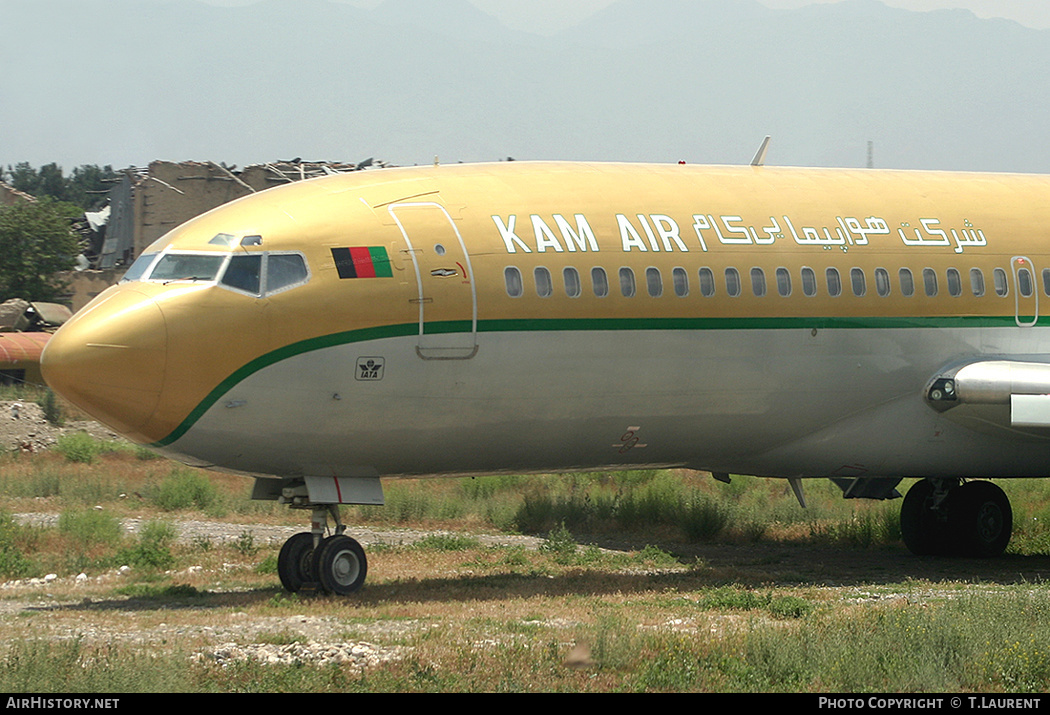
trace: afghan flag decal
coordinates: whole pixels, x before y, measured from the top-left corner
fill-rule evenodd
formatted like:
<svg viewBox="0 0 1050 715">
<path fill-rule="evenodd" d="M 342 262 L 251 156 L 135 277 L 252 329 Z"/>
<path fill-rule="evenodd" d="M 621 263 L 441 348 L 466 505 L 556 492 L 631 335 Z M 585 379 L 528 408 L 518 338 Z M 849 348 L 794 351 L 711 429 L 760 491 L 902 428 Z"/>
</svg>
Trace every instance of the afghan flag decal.
<svg viewBox="0 0 1050 715">
<path fill-rule="evenodd" d="M 377 247 L 365 247 L 332 248 L 331 252 L 340 279 L 384 277 L 393 277 L 390 260 L 386 248 L 381 246 Z"/>
</svg>

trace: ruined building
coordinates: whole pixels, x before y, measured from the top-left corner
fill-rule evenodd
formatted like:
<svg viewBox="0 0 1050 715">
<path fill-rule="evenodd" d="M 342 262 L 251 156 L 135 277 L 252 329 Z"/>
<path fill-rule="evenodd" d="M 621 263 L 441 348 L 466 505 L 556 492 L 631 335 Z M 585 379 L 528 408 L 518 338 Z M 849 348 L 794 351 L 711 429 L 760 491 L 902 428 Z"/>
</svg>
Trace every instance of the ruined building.
<svg viewBox="0 0 1050 715">
<path fill-rule="evenodd" d="M 0 205 L 4 206 L 11 205 L 19 201 L 35 201 L 35 198 L 1 181 L 0 182 Z"/>
<path fill-rule="evenodd" d="M 119 279 L 125 270 L 145 248 L 173 228 L 198 215 L 235 199 L 282 184 L 325 175 L 381 167 L 383 163 L 370 160 L 357 164 L 301 161 L 297 159 L 254 165 L 240 169 L 210 162 L 175 162 L 156 161 L 144 168 L 130 168 L 122 171 L 120 180 L 110 192 L 108 205 L 100 211 L 86 214 L 88 228 L 84 233 L 85 252 L 80 270 L 70 273 L 71 307 L 75 311 Z"/>
</svg>

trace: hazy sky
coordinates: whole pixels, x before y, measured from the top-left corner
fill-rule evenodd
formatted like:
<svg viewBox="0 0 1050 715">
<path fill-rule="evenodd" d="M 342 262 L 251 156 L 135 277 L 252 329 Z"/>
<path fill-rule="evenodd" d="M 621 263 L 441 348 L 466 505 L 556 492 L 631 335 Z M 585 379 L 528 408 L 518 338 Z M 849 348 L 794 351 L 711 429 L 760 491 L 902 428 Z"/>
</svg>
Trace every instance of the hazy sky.
<svg viewBox="0 0 1050 715">
<path fill-rule="evenodd" d="M 541 34 L 552 33 L 574 24 L 611 3 L 615 0 L 470 0 L 473 4 L 504 22 L 508 26 Z M 881 0 L 885 5 L 917 11 L 926 11 L 950 8 L 965 8 L 982 18 L 997 17 L 1010 19 L 1030 27 L 1042 29 L 1050 28 L 1050 0 Z M 837 2 L 841 0 L 757 0 L 768 7 L 791 9 L 821 2 Z M 247 5 L 259 0 L 202 0 L 214 5 Z M 384 0 L 333 0 L 363 7 L 374 7 Z"/>
<path fill-rule="evenodd" d="M 548 22 L 563 22 L 565 26 L 571 25 L 599 9 L 611 4 L 614 0 L 498 0 L 471 0 L 476 6 L 501 19 L 505 24 L 539 32 L 546 16 Z M 925 11 L 949 8 L 964 8 L 970 10 L 980 17 L 999 17 L 1011 19 L 1033 28 L 1050 28 L 1050 0 L 881 0 L 885 5 L 918 11 Z M 836 2 L 840 0 L 757 0 L 768 7 L 789 9 L 822 2 Z M 381 0 L 342 0 L 365 6 L 378 4 Z"/>
<path fill-rule="evenodd" d="M 1027 26 L 1041 29 L 1050 28 L 1050 3 L 1045 0 L 881 0 L 885 5 L 917 11 L 926 11 L 950 8 L 966 8 L 979 17 L 986 18 L 996 17 L 1010 19 Z M 758 0 L 764 5 L 777 8 L 795 8 L 811 4 L 816 4 L 814 0 Z M 822 2 L 836 2 L 839 0 L 816 0 Z"/>
<path fill-rule="evenodd" d="M 243 62 L 234 42 L 215 60 L 210 46 L 198 48 L 178 61 L 148 51 L 150 71 L 136 82 L 117 83 L 109 93 L 82 93 L 92 80 L 69 61 L 33 63 L 0 83 L 5 102 L 0 121 L 0 161 L 32 163 L 141 165 L 155 159 L 214 159 L 242 165 L 287 156 L 346 158 L 362 151 L 403 166 L 432 160 L 435 155 L 470 162 L 500 157 L 647 161 L 668 159 L 724 163 L 748 159 L 763 135 L 774 134 L 774 162 L 797 165 L 860 166 L 866 163 L 868 142 L 874 142 L 878 167 L 1047 172 L 1050 165 L 1050 144 L 1030 144 L 1050 117 L 1050 91 L 1030 78 L 1045 74 L 1050 23 L 1050 0 L 881 0 L 886 5 L 921 12 L 963 7 L 981 17 L 1006 17 L 1007 21 L 966 24 L 973 33 L 986 33 L 1002 46 L 1014 37 L 1025 52 L 1000 46 L 967 55 L 965 67 L 932 63 L 936 80 L 919 66 L 942 57 L 898 51 L 884 72 L 869 76 L 881 103 L 872 106 L 837 69 L 838 58 L 856 59 L 830 51 L 792 65 L 795 74 L 779 75 L 766 54 L 757 66 L 719 65 L 718 71 L 693 64 L 690 71 L 718 98 L 713 105 L 687 93 L 674 102 L 644 101 L 628 106 L 623 99 L 650 69 L 668 99 L 681 88 L 660 69 L 667 56 L 640 52 L 616 66 L 630 77 L 604 71 L 622 55 L 585 52 L 575 69 L 550 42 L 520 43 L 540 61 L 538 76 L 553 83 L 544 88 L 532 76 L 509 92 L 499 75 L 456 64 L 477 38 L 462 38 L 451 52 L 426 51 L 450 64 L 448 70 L 399 75 L 382 62 L 368 70 L 386 82 L 373 84 L 369 73 L 316 73 L 316 81 L 303 82 L 296 92 L 322 111 L 255 113 L 247 123 L 222 110 L 225 103 L 253 102 L 300 80 L 294 59 L 278 65 L 283 84 L 267 84 L 271 71 L 257 71 L 272 55 L 253 47 L 255 64 Z M 513 28 L 539 34 L 557 34 L 614 4 L 617 0 L 413 0 L 434 5 L 469 2 Z M 44 102 L 55 94 L 53 84 L 62 86 L 61 96 L 79 96 L 77 116 Z M 747 87 L 764 88 L 795 111 L 770 112 Z M 843 0 L 757 0 L 781 11 Z M 499 71 L 528 71 L 533 65 L 519 54 L 508 53 Z M 923 86 L 933 81 L 938 92 L 949 86 L 954 92 L 931 104 Z M 715 106 L 721 101 L 754 108 L 739 117 Z M 247 6 L 261 0 L 195 0 L 217 6 Z M 34 52 L 30 34 L 6 38 L 5 48 L 24 38 L 20 52 Z M 636 10 L 654 9 L 673 0 L 634 0 Z M 331 0 L 372 8 L 386 0 Z M 216 62 L 229 62 L 237 76 L 215 71 Z M 800 13 L 783 12 L 784 21 L 811 22 Z M 546 102 L 556 96 L 565 106 L 552 113 Z M 917 15 L 900 26 L 928 25 Z M 411 55 L 414 45 L 398 49 L 397 59 Z M 751 0 L 707 0 L 729 6 Z M 180 71 L 183 60 L 196 69 L 186 76 Z M 922 102 L 923 111 L 895 111 Z M 352 57 L 333 48 L 325 57 Z M 345 87 L 345 92 L 328 93 L 327 85 Z M 949 37 L 936 47 L 957 48 Z M 33 83 L 25 79 L 29 66 L 36 70 Z M 173 0 L 130 0 L 145 5 Z M 876 53 L 864 67 L 881 65 Z M 586 88 L 592 107 L 578 98 Z M 1011 20 L 1035 29 L 1010 28 Z M 151 32 L 131 25 L 143 38 Z M 122 56 L 112 47 L 106 59 Z M 454 81 L 469 74 L 472 84 Z"/>
</svg>

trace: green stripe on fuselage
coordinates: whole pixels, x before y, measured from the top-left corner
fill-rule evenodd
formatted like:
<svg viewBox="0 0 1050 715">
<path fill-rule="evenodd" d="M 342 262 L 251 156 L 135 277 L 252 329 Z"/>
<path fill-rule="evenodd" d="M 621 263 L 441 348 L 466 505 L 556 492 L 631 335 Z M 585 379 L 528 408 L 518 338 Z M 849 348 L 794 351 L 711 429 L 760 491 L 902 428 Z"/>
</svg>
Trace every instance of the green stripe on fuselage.
<svg viewBox="0 0 1050 715">
<path fill-rule="evenodd" d="M 625 319 L 615 318 L 478 320 L 478 332 L 487 333 L 585 331 L 624 331 L 669 330 L 674 331 L 836 329 L 852 330 L 865 329 L 961 329 L 1018 327 L 1014 315 L 1002 316 L 888 317 L 836 317 L 640 318 Z M 227 392 L 246 378 L 267 367 L 302 354 L 336 346 L 419 334 L 418 322 L 342 332 L 310 339 L 288 345 L 261 356 L 244 365 L 218 384 L 168 436 L 150 445 L 154 447 L 168 446 L 180 438 Z M 470 333 L 471 321 L 427 322 L 427 333 Z M 1050 324 L 1050 318 L 1039 318 L 1038 325 L 1043 326 Z"/>
</svg>

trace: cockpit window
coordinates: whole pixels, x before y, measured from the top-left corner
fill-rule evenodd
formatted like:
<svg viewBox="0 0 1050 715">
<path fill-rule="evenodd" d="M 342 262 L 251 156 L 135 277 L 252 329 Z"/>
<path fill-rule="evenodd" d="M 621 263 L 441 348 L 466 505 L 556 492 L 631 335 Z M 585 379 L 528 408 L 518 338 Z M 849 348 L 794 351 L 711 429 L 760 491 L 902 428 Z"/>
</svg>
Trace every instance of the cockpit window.
<svg viewBox="0 0 1050 715">
<path fill-rule="evenodd" d="M 270 295 L 304 283 L 310 278 L 305 259 L 300 253 L 235 253 L 230 259 L 228 266 L 220 281 L 221 286 L 259 296 L 263 294 Z"/>
<path fill-rule="evenodd" d="M 191 254 L 169 253 L 162 256 L 153 269 L 149 276 L 149 280 L 156 281 L 174 281 L 178 280 L 209 281 L 214 280 L 226 258 L 226 254 Z"/>
<path fill-rule="evenodd" d="M 230 234 L 224 233 L 219 233 L 209 240 L 209 244 L 229 247 L 236 241 L 236 237 Z"/>
<path fill-rule="evenodd" d="M 270 294 L 304 282 L 308 279 L 308 273 L 303 256 L 298 254 L 267 254 L 266 281 L 266 293 Z"/>
<path fill-rule="evenodd" d="M 235 255 L 231 257 L 229 264 L 221 280 L 222 285 L 258 295 L 261 290 L 262 255 L 258 254 L 248 254 L 246 255 Z"/>
<path fill-rule="evenodd" d="M 158 254 L 154 253 L 145 253 L 139 256 L 127 270 L 121 280 L 121 282 L 142 280 L 144 275 L 150 267 Z"/>
<path fill-rule="evenodd" d="M 218 278 L 220 286 L 257 296 L 268 295 L 290 289 L 308 282 L 310 275 L 305 257 L 299 253 L 235 252 L 232 256 L 228 253 L 164 253 L 154 252 L 141 255 L 127 271 L 121 281 L 147 280 L 160 282 L 181 281 L 193 281 L 212 282 Z"/>
</svg>

